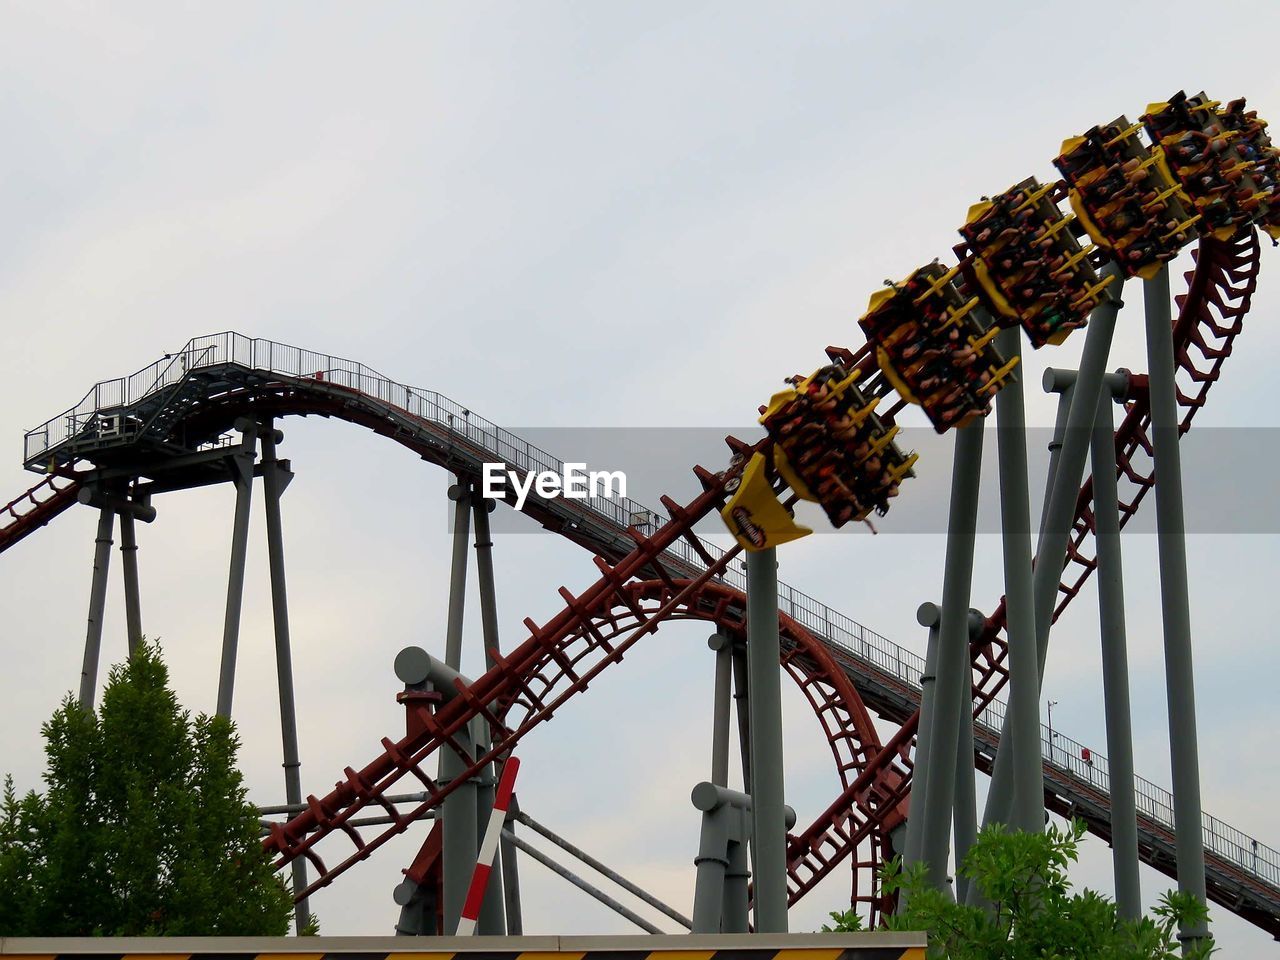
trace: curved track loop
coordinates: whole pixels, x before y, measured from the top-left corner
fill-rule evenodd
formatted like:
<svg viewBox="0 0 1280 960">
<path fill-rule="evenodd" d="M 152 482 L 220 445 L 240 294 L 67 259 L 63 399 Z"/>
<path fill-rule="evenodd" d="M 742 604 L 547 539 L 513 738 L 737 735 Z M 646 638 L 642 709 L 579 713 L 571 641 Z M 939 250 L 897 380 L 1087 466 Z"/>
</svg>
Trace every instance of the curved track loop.
<svg viewBox="0 0 1280 960">
<path fill-rule="evenodd" d="M 491 751 L 468 765 L 472 771 L 508 750 L 667 618 L 702 618 L 733 634 L 742 632 L 743 595 L 716 580 L 739 549 L 717 557 L 700 550 L 708 569 L 690 577 L 671 565 L 662 552 L 681 538 L 690 542 L 692 525 L 723 502 L 718 478 L 703 474 L 707 490 L 684 508 L 666 501 L 674 518 L 650 536 L 628 529 L 630 539 L 608 545 L 614 564 L 597 555 L 600 578 L 578 597 L 562 590 L 566 608 L 540 627 L 527 621 L 530 637 L 435 714 L 420 713 L 424 734 L 382 743 L 383 753 L 359 771 L 346 767 L 343 780 L 324 798 L 309 797 L 307 810 L 274 830 L 265 843 L 282 864 L 304 855 L 315 865 L 319 876 L 301 895 L 311 893 L 400 833 L 450 792 L 423 769 L 423 762 L 444 745 L 456 750 L 453 734 L 475 716 L 485 716 L 495 733 Z M 910 758 L 918 711 L 882 746 L 858 694 L 825 645 L 788 617 L 782 616 L 783 664 L 814 708 L 835 757 L 843 791 L 814 823 L 788 840 L 789 899 L 794 903 L 855 851 L 868 851 L 854 861 L 854 899 L 874 913 L 880 907 L 873 874 L 887 847 L 888 831 L 904 818 L 911 777 Z M 1203 240 L 1175 326 L 1175 348 L 1181 373 L 1179 400 L 1185 410 L 1181 428 L 1186 431 L 1230 352 L 1256 282 L 1260 244 L 1251 230 L 1227 242 Z M 183 420 L 190 425 L 205 419 L 219 430 L 239 411 L 261 415 L 322 414 L 362 424 L 451 469 L 454 465 L 422 439 L 404 430 L 402 409 L 372 410 L 354 390 L 282 381 L 240 396 L 234 391 L 193 403 Z M 1124 522 L 1133 515 L 1152 482 L 1151 469 L 1137 461 L 1150 456 L 1149 411 L 1141 377 L 1116 436 Z M 986 707 L 1007 681 L 1003 601 L 973 648 L 976 714 Z M 7 508 L 14 520 L 0 530 L 0 549 L 42 525 L 75 501 L 75 485 L 58 488 L 51 477 Z M 1057 614 L 1078 592 L 1093 569 L 1091 483 L 1081 489 Z M 419 781 L 429 799 L 403 813 L 384 799 L 388 789 L 407 775 Z M 348 822 L 360 809 L 376 804 L 393 822 L 378 834 L 366 836 Z M 327 837 L 340 831 L 351 843 L 330 868 L 315 849 Z M 556 526 L 556 530 L 599 553 L 602 545 L 578 539 L 570 527 Z"/>
<path fill-rule="evenodd" d="M 437 786 L 422 766 L 437 750 L 452 744 L 451 736 L 468 717 L 483 713 L 494 732 L 494 748 L 472 767 L 510 749 L 531 729 L 549 718 L 611 662 L 617 662 L 642 637 L 652 633 L 663 620 L 694 619 L 709 622 L 731 637 L 745 639 L 745 597 L 741 592 L 705 577 L 688 580 L 656 579 L 619 583 L 620 569 L 601 563 L 604 576 L 579 598 L 562 589 L 566 610 L 541 627 L 527 620 L 529 638 L 432 717 L 424 716 L 425 732 L 394 743 L 383 740 L 384 754 L 361 771 L 346 770 L 346 779 L 324 798 L 308 798 L 310 809 L 274 831 L 266 844 L 282 865 L 299 855 L 309 857 L 319 874 L 306 893 L 322 887 L 408 826 L 447 795 L 450 788 Z M 845 819 L 872 848 L 860 861 L 862 877 L 855 877 L 855 898 L 874 913 L 878 900 L 874 884 L 881 824 L 890 812 L 882 809 L 886 801 L 897 801 L 896 783 L 905 777 L 905 770 L 891 765 L 873 779 L 862 776 L 869 760 L 881 752 L 874 725 L 845 671 L 837 664 L 824 644 L 788 615 L 779 619 L 782 642 L 782 664 L 813 708 L 832 752 L 842 786 L 855 788 L 855 800 Z M 405 775 L 415 777 L 430 797 L 406 815 L 380 800 Z M 394 820 L 375 835 L 365 835 L 347 823 L 357 812 L 376 803 Z M 322 838 L 341 831 L 352 846 L 342 848 L 340 861 L 329 867 L 315 848 Z"/>
<path fill-rule="evenodd" d="M 1185 410 L 1180 425 L 1185 434 L 1227 358 L 1249 308 L 1259 268 L 1260 245 L 1256 232 L 1250 228 L 1228 241 L 1205 239 L 1194 253 L 1197 267 L 1188 275 L 1188 294 L 1178 297 L 1179 313 L 1174 322 L 1175 354 L 1179 369 L 1179 405 Z M 794 903 L 843 860 L 861 835 L 848 829 L 842 814 L 855 793 L 847 788 L 812 825 L 790 839 L 789 866 Z M 1139 388 L 1126 402 L 1126 416 L 1115 431 L 1122 526 L 1133 516 L 1154 480 L 1149 433 L 1150 411 L 1144 378 L 1134 378 Z M 972 649 L 975 677 L 974 694 L 975 716 L 981 713 L 1006 684 L 1005 602 L 1002 597 Z M 1091 478 L 1081 488 L 1060 591 L 1063 596 L 1054 613 L 1055 621 L 1095 569 Z M 864 773 L 871 778 L 881 766 L 900 765 L 908 754 L 919 718 L 918 710 L 903 726 Z M 897 784 L 900 798 L 909 794 L 909 781 Z"/>
</svg>

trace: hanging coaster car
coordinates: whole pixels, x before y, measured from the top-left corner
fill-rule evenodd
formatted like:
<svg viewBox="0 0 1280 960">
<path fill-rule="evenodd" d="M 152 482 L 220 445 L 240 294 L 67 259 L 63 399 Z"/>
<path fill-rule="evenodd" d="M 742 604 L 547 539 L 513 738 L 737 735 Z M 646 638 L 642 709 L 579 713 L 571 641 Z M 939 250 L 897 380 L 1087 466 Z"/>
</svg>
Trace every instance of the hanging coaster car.
<svg viewBox="0 0 1280 960">
<path fill-rule="evenodd" d="M 857 384 L 864 372 L 831 363 L 772 397 L 759 420 L 775 442 L 774 464 L 779 474 L 800 498 L 820 503 L 834 528 L 865 519 L 873 512 L 884 516 L 903 479 L 914 474 L 915 454 L 905 455 L 893 440 L 900 428 L 886 425 L 875 411 L 879 398 L 868 398 Z"/>
<path fill-rule="evenodd" d="M 1246 159 L 1240 147 L 1245 131 L 1229 129 L 1218 110 L 1219 104 L 1201 93 L 1191 97 L 1180 91 L 1166 102 L 1151 104 L 1142 118 L 1150 138 L 1202 218 L 1201 231 L 1226 240 L 1242 225 L 1253 222 L 1265 223 L 1272 219 L 1271 200 L 1274 187 L 1263 187 L 1255 176 L 1254 163 Z"/>
<path fill-rule="evenodd" d="M 1034 348 L 1063 342 L 1071 331 L 1085 325 L 1092 309 L 1097 306 L 1112 278 L 1100 279 L 1088 257 L 1094 247 L 1081 248 L 1072 231 L 1074 217 L 1064 216 L 1051 197 L 1056 185 L 1041 185 L 1032 177 L 1005 192 L 971 207 L 965 224 L 960 231 L 971 256 L 970 268 L 992 312 L 1020 323 Z"/>
<path fill-rule="evenodd" d="M 920 405 L 939 434 L 989 413 L 991 397 L 1014 375 L 1017 359 L 1006 361 L 992 343 L 999 332 L 976 296 L 965 296 L 955 283 L 959 267 L 947 270 L 935 262 L 913 272 L 907 279 L 875 293 L 859 324 L 875 349 L 877 361 L 887 380 L 906 401 Z"/>
<path fill-rule="evenodd" d="M 1109 124 L 1095 127 L 1080 136 L 1063 141 L 1061 154 L 1054 162 L 1068 185 L 1068 198 L 1079 222 L 1091 239 L 1130 275 L 1150 279 L 1187 244 L 1198 236 L 1201 217 L 1171 172 L 1162 153 L 1150 150 L 1140 141 L 1141 124 L 1132 124 L 1123 116 Z"/>
</svg>

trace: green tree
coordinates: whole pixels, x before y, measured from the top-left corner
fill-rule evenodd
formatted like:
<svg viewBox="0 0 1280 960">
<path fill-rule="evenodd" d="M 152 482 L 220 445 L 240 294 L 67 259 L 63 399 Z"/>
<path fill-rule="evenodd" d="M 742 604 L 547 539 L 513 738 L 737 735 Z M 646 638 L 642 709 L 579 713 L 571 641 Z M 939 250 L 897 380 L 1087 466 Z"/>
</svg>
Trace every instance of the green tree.
<svg viewBox="0 0 1280 960">
<path fill-rule="evenodd" d="M 0 807 L 0 935 L 279 935 L 287 932 L 292 900 L 260 844 L 258 819 L 234 762 L 240 742 L 229 719 L 183 712 L 168 685 L 168 672 L 155 645 L 143 643 L 129 662 L 112 668 L 98 714 L 83 709 L 69 696 L 42 730 L 46 743 L 46 792 L 18 797 L 8 777 Z"/>
<path fill-rule="evenodd" d="M 1067 875 L 1068 866 L 1078 858 L 1078 846 L 1086 827 L 1078 820 L 1065 830 L 1051 826 L 1043 833 L 1007 832 L 997 824 L 981 831 L 959 871 L 987 898 L 989 908 L 956 903 L 949 895 L 929 886 L 922 863 L 904 869 L 896 858 L 881 871 L 883 890 L 906 901 L 905 909 L 886 920 L 890 929 L 928 931 L 930 960 L 1075 960 L 1171 960 L 1183 957 L 1178 936 L 1179 925 L 1206 922 L 1207 906 L 1191 896 L 1169 891 L 1149 916 L 1133 921 L 1120 918 L 1112 901 L 1090 889 L 1073 894 Z M 860 930 L 862 921 L 854 911 L 830 913 L 835 925 L 822 927 L 827 933 Z M 1187 955 L 1197 958 L 1209 957 L 1214 948 L 1207 940 L 1196 945 Z"/>
</svg>

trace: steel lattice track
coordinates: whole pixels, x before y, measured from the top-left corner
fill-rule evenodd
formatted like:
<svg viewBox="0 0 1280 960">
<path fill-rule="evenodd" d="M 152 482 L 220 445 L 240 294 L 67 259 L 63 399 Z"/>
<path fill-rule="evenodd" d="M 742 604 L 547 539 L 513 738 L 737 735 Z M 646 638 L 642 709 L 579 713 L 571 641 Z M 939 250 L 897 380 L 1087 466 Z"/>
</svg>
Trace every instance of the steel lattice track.
<svg viewBox="0 0 1280 960">
<path fill-rule="evenodd" d="M 1179 427 L 1185 434 L 1231 351 L 1233 340 L 1239 334 L 1256 285 L 1260 249 L 1257 235 L 1252 229 L 1230 241 L 1205 240 L 1196 252 L 1196 270 L 1188 275 L 1188 293 L 1178 298 L 1179 310 L 1174 329 L 1176 358 L 1183 381 L 1194 384 L 1193 392 L 1178 391 L 1178 403 L 1186 410 Z M 842 811 L 854 795 L 848 787 L 809 828 L 792 838 L 789 847 L 789 873 L 793 903 L 810 890 L 839 863 L 861 836 L 848 830 L 841 820 Z M 1127 523 L 1154 482 L 1153 469 L 1134 465 L 1140 451 L 1151 459 L 1150 410 L 1145 389 L 1126 402 L 1126 415 L 1116 431 L 1118 476 L 1121 486 L 1121 524 Z M 1000 600 L 973 649 L 975 716 L 981 714 L 1007 683 L 1004 598 Z M 1060 592 L 1064 594 L 1054 613 L 1055 622 L 1095 569 L 1097 560 L 1088 552 L 1093 540 L 1092 481 L 1088 479 L 1080 491 Z M 868 770 L 869 774 L 881 764 L 901 763 L 908 754 L 919 717 L 918 711 L 903 726 Z M 909 779 L 898 785 L 901 797 L 909 793 Z"/>
<path fill-rule="evenodd" d="M 49 522 L 75 503 L 80 486 L 77 481 L 54 476 L 49 476 L 23 494 L 0 509 L 0 552 L 4 551 Z"/>
<path fill-rule="evenodd" d="M 361 770 L 344 769 L 345 778 L 325 798 L 308 797 L 309 810 L 273 830 L 266 843 L 283 865 L 300 854 L 315 864 L 319 875 L 303 895 L 320 888 L 414 822 L 451 791 L 437 786 L 421 765 L 473 716 L 484 715 L 495 730 L 493 750 L 471 766 L 473 770 L 514 745 L 665 619 L 697 616 L 731 631 L 740 629 L 741 593 L 715 581 L 738 550 L 717 557 L 697 548 L 708 569 L 690 580 L 667 573 L 663 551 L 678 540 L 698 546 L 691 527 L 720 504 L 723 494 L 708 474 L 702 477 L 709 488 L 684 509 L 667 501 L 673 518 L 649 538 L 629 530 L 636 547 L 613 565 L 597 556 L 601 578 L 579 597 L 562 590 L 567 607 L 540 628 L 529 622 L 530 638 L 434 716 L 422 716 L 426 733 L 416 741 L 383 739 L 383 754 Z M 789 838 L 789 893 L 794 903 L 863 843 L 870 844 L 871 856 L 854 861 L 854 900 L 878 909 L 873 872 L 888 829 L 901 820 L 901 801 L 909 794 L 911 749 L 917 713 L 881 748 L 861 700 L 825 645 L 783 616 L 784 666 L 800 685 L 829 737 L 844 791 L 809 828 Z M 1204 240 L 1175 324 L 1175 350 L 1181 374 L 1178 400 L 1186 411 L 1180 426 L 1186 431 L 1230 352 L 1256 283 L 1260 244 L 1251 230 L 1229 242 Z M 1123 524 L 1133 515 L 1152 482 L 1151 470 L 1135 462 L 1150 455 L 1149 412 L 1141 378 L 1116 434 Z M 0 550 L 22 538 L 74 502 L 76 483 L 59 489 L 51 477 L 7 508 L 13 520 L 0 530 Z M 1003 601 L 973 649 L 976 713 L 988 705 L 1006 683 Z M 1091 483 L 1081 489 L 1056 617 L 1079 591 L 1096 564 L 1088 552 L 1092 540 Z M 313 409 L 362 423 L 413 448 L 416 444 L 397 427 L 338 400 L 330 410 Z M 253 398 L 246 407 L 267 414 L 307 413 L 308 400 L 286 388 L 273 396 Z M 429 798 L 404 814 L 385 801 L 387 789 L 408 774 L 420 782 Z M 368 838 L 348 823 L 355 813 L 373 803 L 394 821 L 384 832 Z M 332 867 L 326 866 L 314 847 L 334 832 L 344 833 L 354 849 Z M 190 416 L 209 415 L 212 406 L 196 404 Z M 16 508 L 26 501 L 33 507 L 23 514 Z"/>
</svg>

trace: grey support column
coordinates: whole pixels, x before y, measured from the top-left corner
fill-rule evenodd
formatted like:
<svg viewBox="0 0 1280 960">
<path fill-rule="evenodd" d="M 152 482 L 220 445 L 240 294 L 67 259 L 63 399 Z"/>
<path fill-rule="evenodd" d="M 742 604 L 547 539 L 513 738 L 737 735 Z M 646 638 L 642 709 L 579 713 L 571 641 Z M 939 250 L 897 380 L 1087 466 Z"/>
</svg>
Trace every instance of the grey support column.
<svg viewBox="0 0 1280 960">
<path fill-rule="evenodd" d="M 494 501 L 473 493 L 470 505 L 474 519 L 477 574 L 480 597 L 482 637 L 486 670 L 495 667 L 492 651 L 500 650 L 495 581 L 489 513 L 496 507 Z M 514 904 L 517 929 L 511 933 L 519 934 L 521 925 L 515 846 L 504 836 L 499 837 L 499 860 L 493 864 L 476 929 L 478 935 L 508 933 L 507 909 Z M 486 828 L 494 802 L 496 778 L 494 764 L 487 764 L 479 773 L 481 784 L 478 794 L 477 822 L 480 832 Z M 483 718 L 478 718 L 474 732 L 478 754 L 488 751 L 490 743 L 489 729 Z M 509 821 L 506 829 L 513 830 L 515 825 Z"/>
<path fill-rule="evenodd" d="M 114 512 L 105 506 L 100 509 L 96 538 L 87 623 L 87 629 L 79 696 L 79 705 L 86 710 L 93 710 L 96 689 L 105 607 L 108 574 L 114 527 Z"/>
<path fill-rule="evenodd" d="M 293 477 L 288 462 L 277 460 L 277 444 L 284 438 L 269 419 L 263 423 L 261 433 L 264 501 L 277 673 L 286 800 L 289 805 L 301 804 L 300 764 L 283 541 L 281 499 Z M 296 857 L 291 864 L 293 891 L 302 891 L 308 884 L 306 857 Z M 301 931 L 310 921 L 309 899 L 304 898 L 295 904 L 295 930 Z"/>
<path fill-rule="evenodd" d="M 735 811 L 717 806 L 706 808 L 699 803 L 699 785 L 693 792 L 693 806 L 703 812 L 700 831 L 698 853 L 694 861 L 696 870 L 691 932 L 695 934 L 720 934 L 726 894 L 726 883 L 730 844 L 728 816 Z"/>
<path fill-rule="evenodd" d="M 1108 288 L 1107 297 L 1091 314 L 1053 483 L 1033 570 L 1033 591 L 1039 677 L 1042 683 L 1048 648 L 1049 634 L 1081 480 L 1088 452 L 1100 389 L 1112 342 L 1119 308 L 1123 274 L 1114 264 L 1108 263 L 1101 274 L 1118 278 Z M 1001 747 L 995 760 L 983 819 L 984 825 L 996 822 L 1009 823 L 1013 808 L 1012 785 L 1012 749 L 1006 749 L 1007 742 L 1017 737 L 1011 714 L 1007 713 L 1001 734 Z"/>
<path fill-rule="evenodd" d="M 732 693 L 732 638 L 717 632 L 708 639 L 708 645 L 715 653 L 715 669 L 712 736 L 711 782 L 718 786 L 728 786 L 730 718 Z"/>
<path fill-rule="evenodd" d="M 753 841 L 755 849 L 755 929 L 757 933 L 787 933 L 787 907 L 786 840 L 779 635 L 776 550 L 747 552 L 747 592 L 749 709 L 753 781 L 752 805 Z"/>
<path fill-rule="evenodd" d="M 477 797 L 474 781 L 454 790 L 441 805 L 444 918 L 444 935 L 453 935 L 457 928 L 478 849 Z M 460 668 L 464 619 L 472 492 L 469 483 L 461 479 L 449 489 L 449 497 L 455 504 L 452 537 L 452 560 L 446 629 L 445 666 L 456 675 Z M 438 776 L 442 786 L 459 777 L 466 767 L 464 760 L 452 749 L 442 749 L 440 753 Z M 459 746 L 475 756 L 469 728 L 464 728 L 454 735 Z M 433 675 L 432 680 L 438 690 L 448 699 L 455 691 L 445 679 Z"/>
<path fill-rule="evenodd" d="M 236 502 L 232 532 L 232 540 L 216 713 L 221 716 L 231 717 L 239 632 L 241 616 L 256 444 L 257 424 L 248 420 L 237 421 L 236 427 L 243 434 L 239 452 L 227 458 L 236 490 Z"/>
<path fill-rule="evenodd" d="M 1007 717 L 1014 737 L 1001 740 L 1000 753 L 1012 748 L 1013 784 L 1013 807 L 1010 825 L 1017 830 L 1036 833 L 1043 829 L 1043 777 L 1039 730 L 1040 671 L 1038 666 L 1036 616 L 1032 586 L 1030 515 L 1023 378 L 1014 378 L 995 396 L 1001 509 L 1002 546 L 1009 662 L 1010 688 Z M 1020 329 L 1010 327 L 999 334 L 997 342 L 1008 360 L 1020 356 Z M 966 702 L 971 699 L 966 688 Z"/>
<path fill-rule="evenodd" d="M 968 637 L 968 623 L 984 430 L 982 420 L 956 431 L 937 663 L 933 718 L 931 724 L 926 800 L 921 831 L 921 858 L 926 864 L 930 884 L 941 890 L 946 890 L 955 779 L 956 735 L 955 719 L 961 706 L 956 674 L 971 671 Z"/>
<path fill-rule="evenodd" d="M 455 502 L 452 547 L 451 575 L 447 614 L 445 663 L 455 671 L 461 669 L 462 634 L 463 630 L 466 593 L 471 507 L 471 488 L 467 481 L 460 479 L 458 483 L 451 485 L 448 492 L 449 498 Z"/>
<path fill-rule="evenodd" d="M 506 934 L 504 902 L 503 877 L 500 859 L 491 865 L 491 869 L 475 930 L 476 935 L 502 935 Z M 476 798 L 476 848 L 478 852 L 493 809 L 496 792 L 496 780 L 493 764 L 488 764 L 477 773 Z M 488 752 L 492 744 L 487 720 L 482 716 L 477 716 L 470 721 L 471 735 L 476 758 Z"/>
<path fill-rule="evenodd" d="M 1098 405 L 1094 431 L 1091 443 L 1104 704 L 1110 774 L 1111 838 L 1116 904 L 1119 915 L 1134 921 L 1142 915 L 1136 816 L 1135 788 L 1125 616 L 1113 414 L 1110 391 L 1106 391 Z"/>
<path fill-rule="evenodd" d="M 1169 282 L 1167 268 L 1144 283 L 1150 400 L 1154 454 L 1156 507 L 1170 741 L 1179 890 L 1206 902 L 1206 888 L 1194 681 L 1185 540 L 1185 530 Z M 1207 927 L 1201 925 L 1181 931 L 1185 941 L 1208 937 Z"/>
<path fill-rule="evenodd" d="M 955 886 L 957 901 L 965 900 L 968 892 L 968 879 L 960 874 L 960 868 L 976 838 L 977 820 L 973 715 L 973 676 L 970 668 L 957 677 L 960 688 L 961 709 L 957 721 L 957 745 L 953 819 L 955 859 Z M 969 642 L 980 636 L 986 621 L 981 612 L 972 608 L 969 612 Z"/>
<path fill-rule="evenodd" d="M 748 847 L 749 824 L 743 823 L 741 839 L 730 841 L 724 887 L 724 903 L 721 916 L 721 933 L 749 933 L 749 881 L 750 877 Z"/>
<path fill-rule="evenodd" d="M 468 778 L 448 795 L 441 804 L 444 919 L 443 936 L 455 935 L 478 854 L 477 787 L 474 778 Z M 457 682 L 469 687 L 470 681 L 455 670 L 418 647 L 409 647 L 400 651 L 395 660 L 396 675 L 407 684 L 430 683 L 446 702 L 458 695 Z M 453 734 L 453 740 L 463 752 L 462 756 L 449 745 L 441 749 L 438 782 L 443 786 L 459 778 L 469 765 L 464 757 L 476 755 L 470 727 L 464 726 Z"/>
<path fill-rule="evenodd" d="M 128 651 L 130 658 L 135 654 L 143 636 L 140 602 L 140 590 L 137 554 L 138 549 L 136 537 L 135 520 L 132 512 L 127 511 L 120 514 L 121 536 L 121 558 L 124 583 Z"/>
<path fill-rule="evenodd" d="M 1048 445 L 1049 457 L 1039 527 L 1039 537 L 1043 537 L 1051 497 L 1073 394 L 1075 381 L 1074 372 L 1065 381 L 1059 382 L 1055 368 L 1047 368 L 1044 375 L 1044 390 L 1058 394 L 1054 432 Z"/>
<path fill-rule="evenodd" d="M 752 792 L 753 782 L 751 771 L 750 722 L 750 703 L 746 649 L 744 644 L 736 642 L 732 646 L 732 664 L 735 712 L 738 726 L 743 789 L 749 796 Z M 754 864 L 754 848 L 752 848 L 752 860 Z"/>
<path fill-rule="evenodd" d="M 941 609 L 933 602 L 924 602 L 917 609 L 917 622 L 928 629 L 924 673 L 920 676 L 921 694 L 920 718 L 917 727 L 915 754 L 913 760 L 913 773 L 903 853 L 903 864 L 910 865 L 920 861 L 923 824 L 923 812 L 927 801 L 929 764 L 936 685 L 938 644 Z"/>
</svg>

